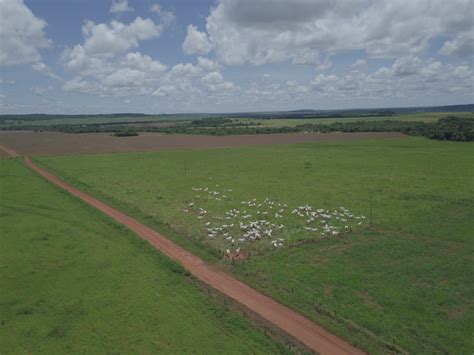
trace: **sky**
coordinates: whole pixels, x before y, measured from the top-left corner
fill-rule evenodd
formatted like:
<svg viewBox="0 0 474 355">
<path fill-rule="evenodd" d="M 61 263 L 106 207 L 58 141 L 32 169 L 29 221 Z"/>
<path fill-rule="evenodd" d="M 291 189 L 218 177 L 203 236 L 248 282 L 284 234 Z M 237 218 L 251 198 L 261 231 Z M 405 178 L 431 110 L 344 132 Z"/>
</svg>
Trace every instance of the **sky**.
<svg viewBox="0 0 474 355">
<path fill-rule="evenodd" d="M 474 102 L 474 0 L 468 0 L 137 0 L 0 0 L 0 114 L 43 113 L 86 114 L 124 112 L 159 113 L 276 111 L 287 110 L 449 105 Z"/>
</svg>

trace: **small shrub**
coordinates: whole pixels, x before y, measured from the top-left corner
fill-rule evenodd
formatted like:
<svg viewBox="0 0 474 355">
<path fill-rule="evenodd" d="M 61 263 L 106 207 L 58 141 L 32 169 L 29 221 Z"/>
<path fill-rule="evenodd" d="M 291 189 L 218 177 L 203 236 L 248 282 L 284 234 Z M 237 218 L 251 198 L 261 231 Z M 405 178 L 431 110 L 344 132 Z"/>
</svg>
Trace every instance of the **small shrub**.
<svg viewBox="0 0 474 355">
<path fill-rule="evenodd" d="M 114 135 L 116 137 L 123 137 L 136 136 L 140 135 L 137 132 L 133 131 L 122 131 L 120 132 L 115 132 Z"/>
</svg>

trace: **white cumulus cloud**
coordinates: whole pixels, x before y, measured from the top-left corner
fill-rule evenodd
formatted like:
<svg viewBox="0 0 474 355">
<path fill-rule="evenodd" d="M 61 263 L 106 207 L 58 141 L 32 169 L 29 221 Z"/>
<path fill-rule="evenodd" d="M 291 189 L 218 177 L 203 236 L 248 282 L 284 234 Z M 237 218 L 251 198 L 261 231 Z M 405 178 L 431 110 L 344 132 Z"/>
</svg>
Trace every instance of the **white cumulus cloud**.
<svg viewBox="0 0 474 355">
<path fill-rule="evenodd" d="M 166 26 L 170 25 L 172 23 L 176 20 L 176 18 L 175 14 L 171 11 L 163 9 L 163 8 L 160 4 L 156 3 L 151 6 L 150 11 L 154 12 L 155 13 L 160 17 L 162 23 Z"/>
<path fill-rule="evenodd" d="M 138 17 L 132 22 L 127 24 L 114 20 L 109 23 L 101 23 L 97 24 L 91 21 L 86 21 L 82 28 L 84 43 L 76 45 L 63 51 L 61 59 L 65 68 L 77 75 L 62 86 L 65 91 L 74 92 L 86 92 L 99 93 L 103 95 L 124 95 L 132 92 L 139 95 L 150 92 L 150 87 L 168 70 L 167 66 L 149 56 L 133 50 L 138 48 L 142 41 L 159 37 L 165 27 L 161 24 L 156 24 L 150 19 L 145 19 Z"/>
<path fill-rule="evenodd" d="M 200 32 L 194 25 L 189 25 L 187 28 L 187 35 L 182 45 L 183 51 L 187 54 L 206 54 L 210 52 L 212 48 L 209 40 L 205 32 Z"/>
<path fill-rule="evenodd" d="M 474 6 L 473 0 L 394 0 L 356 0 L 348 2 L 341 0 L 219 0 L 216 6 L 212 8 L 206 22 L 206 32 L 200 32 L 192 24 L 188 28 L 188 33 L 183 45 L 183 50 L 187 53 L 195 53 L 208 54 L 213 48 L 219 62 L 229 65 L 249 63 L 257 65 L 274 62 L 290 61 L 294 63 L 329 66 L 327 56 L 353 50 L 363 50 L 371 58 L 395 58 L 408 55 L 418 55 L 427 49 L 431 40 L 440 36 L 448 38 L 442 50 L 445 54 L 465 55 L 472 50 L 472 17 Z"/>
<path fill-rule="evenodd" d="M 455 55 L 459 57 L 470 57 L 474 56 L 474 30 L 470 30 L 472 31 L 467 31 L 461 34 L 455 38 L 451 40 L 446 41 L 440 51 L 446 55 Z"/>
<path fill-rule="evenodd" d="M 144 19 L 137 17 L 134 21 L 129 24 L 125 24 L 121 22 L 113 20 L 108 24 L 103 23 L 97 24 L 91 21 L 87 21 L 83 26 L 82 31 L 85 38 L 84 47 L 87 53 L 94 55 L 113 56 L 117 54 L 123 53 L 133 48 L 137 48 L 140 41 L 158 37 L 163 32 L 163 26 L 155 24 L 151 19 Z"/>
<path fill-rule="evenodd" d="M 45 36 L 44 29 L 47 24 L 45 20 L 36 17 L 24 3 L 22 0 L 0 0 L 0 64 L 5 66 L 10 65 L 23 64 L 41 62 L 40 50 L 51 46 L 52 42 Z"/>
<path fill-rule="evenodd" d="M 110 10 L 110 12 L 115 13 L 120 13 L 124 12 L 133 11 L 133 8 L 129 7 L 128 2 L 128 0 L 113 0 Z"/>
</svg>

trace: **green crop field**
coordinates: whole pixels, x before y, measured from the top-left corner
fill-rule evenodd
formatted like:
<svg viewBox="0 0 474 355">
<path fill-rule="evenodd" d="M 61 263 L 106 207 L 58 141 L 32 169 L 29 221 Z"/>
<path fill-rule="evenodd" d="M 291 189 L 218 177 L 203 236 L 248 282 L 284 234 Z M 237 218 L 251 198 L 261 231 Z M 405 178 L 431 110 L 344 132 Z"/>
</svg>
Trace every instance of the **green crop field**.
<svg viewBox="0 0 474 355">
<path fill-rule="evenodd" d="M 71 118 L 72 117 L 64 118 L 34 119 L 35 120 L 22 120 L 20 116 L 18 119 L 9 119 L 4 121 L 3 126 L 17 125 L 21 127 L 21 126 L 26 125 L 43 126 L 54 125 L 78 125 L 114 123 L 136 122 L 149 121 L 154 121 L 159 122 L 164 120 L 159 116 L 123 116 L 117 117 L 95 116 L 89 116 L 91 117 Z"/>
<path fill-rule="evenodd" d="M 180 267 L 156 251 L 138 237 L 88 206 L 54 187 L 25 167 L 19 160 L 3 159 L 0 163 L 0 233 L 2 244 L 0 255 L 0 309 L 1 319 L 0 348 L 2 354 L 42 353 L 49 354 L 74 353 L 198 353 L 206 354 L 223 353 L 271 353 L 286 352 L 285 347 L 272 341 L 241 316 L 229 309 L 217 295 L 209 295 Z"/>
<path fill-rule="evenodd" d="M 472 281 L 474 246 L 472 236 L 474 221 L 474 145 L 467 143 L 442 142 L 416 138 L 308 143 L 295 145 L 159 152 L 43 157 L 35 160 L 73 184 L 134 215 L 195 253 L 228 269 L 244 281 L 296 310 L 371 353 L 407 352 L 416 353 L 471 353 L 473 348 L 474 316 L 473 306 L 474 285 Z M 274 229 L 274 235 L 255 242 L 230 243 L 221 234 L 209 236 L 207 229 L 223 223 L 235 223 L 234 230 L 243 221 L 244 211 L 256 219 L 257 208 L 269 210 L 268 200 L 276 207 L 288 205 L 277 219 L 272 211 L 265 219 L 286 226 L 280 230 Z M 298 216 L 299 208 L 307 205 L 336 215 L 342 206 L 360 219 L 347 221 L 348 229 L 336 228 L 338 235 L 321 233 L 324 221 L 308 222 L 317 232 L 306 229 L 306 222 Z M 231 261 L 225 258 L 225 249 L 238 247 L 251 254 L 246 261 Z M 274 237 L 285 241 L 276 248 L 269 242 Z M 238 216 L 224 213 L 239 210 Z"/>
<path fill-rule="evenodd" d="M 389 116 L 382 116 L 360 117 L 356 116 L 352 117 L 330 118 L 305 118 L 287 119 L 283 118 L 273 119 L 275 118 L 258 120 L 252 119 L 247 119 L 243 118 L 238 120 L 243 123 L 254 124 L 260 123 L 259 127 L 285 127 L 283 126 L 292 127 L 304 124 L 329 124 L 337 122 L 373 121 L 383 121 L 385 120 L 415 122 L 413 121 L 426 122 L 433 122 L 437 121 L 441 118 L 449 116 L 454 116 L 466 118 L 474 118 L 474 113 L 470 112 L 455 112 L 451 113 L 447 112 L 424 112 L 420 113 L 396 114 Z"/>
</svg>

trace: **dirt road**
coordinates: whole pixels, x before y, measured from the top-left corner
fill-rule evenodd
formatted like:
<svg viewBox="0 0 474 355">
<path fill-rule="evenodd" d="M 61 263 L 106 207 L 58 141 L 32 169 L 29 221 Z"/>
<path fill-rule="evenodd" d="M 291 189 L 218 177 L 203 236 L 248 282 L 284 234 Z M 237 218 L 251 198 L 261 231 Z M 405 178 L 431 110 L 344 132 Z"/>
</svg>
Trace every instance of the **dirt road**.
<svg viewBox="0 0 474 355">
<path fill-rule="evenodd" d="M 55 176 L 34 164 L 30 158 L 25 158 L 26 165 L 54 184 L 96 208 L 133 231 L 169 257 L 179 263 L 199 280 L 205 283 L 246 307 L 316 352 L 323 354 L 362 354 L 362 352 L 301 315 L 295 312 L 239 281 L 230 275 L 210 265 L 172 242 L 157 232 L 134 219 L 79 190 L 67 184 Z"/>
<path fill-rule="evenodd" d="M 19 157 L 19 155 L 13 150 L 5 146 L 0 144 L 0 156 Z"/>
</svg>

